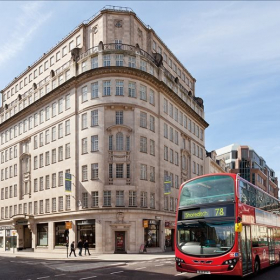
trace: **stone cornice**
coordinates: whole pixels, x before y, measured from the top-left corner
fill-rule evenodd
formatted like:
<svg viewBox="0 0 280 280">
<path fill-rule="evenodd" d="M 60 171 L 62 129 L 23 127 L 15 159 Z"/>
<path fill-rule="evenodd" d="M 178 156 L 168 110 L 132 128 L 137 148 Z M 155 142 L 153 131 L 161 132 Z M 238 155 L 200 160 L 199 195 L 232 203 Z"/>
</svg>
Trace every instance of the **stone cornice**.
<svg viewBox="0 0 280 280">
<path fill-rule="evenodd" d="M 92 69 L 82 73 L 79 75 L 70 79 L 50 92 L 17 113 L 17 114 L 11 117 L 0 125 L 1 130 L 5 130 L 13 124 L 21 120 L 30 114 L 30 110 L 32 112 L 36 111 L 38 107 L 42 107 L 46 105 L 58 97 L 66 91 L 79 86 L 93 78 L 97 79 L 107 77 L 114 77 L 135 76 L 135 79 L 147 83 L 161 91 L 167 96 L 173 100 L 183 108 L 185 112 L 192 116 L 193 119 L 203 127 L 205 128 L 210 125 L 200 116 L 187 104 L 175 93 L 163 82 L 158 80 L 157 78 L 150 74 L 141 70 L 134 68 L 119 66 L 110 66 L 108 67 L 103 67 Z"/>
</svg>

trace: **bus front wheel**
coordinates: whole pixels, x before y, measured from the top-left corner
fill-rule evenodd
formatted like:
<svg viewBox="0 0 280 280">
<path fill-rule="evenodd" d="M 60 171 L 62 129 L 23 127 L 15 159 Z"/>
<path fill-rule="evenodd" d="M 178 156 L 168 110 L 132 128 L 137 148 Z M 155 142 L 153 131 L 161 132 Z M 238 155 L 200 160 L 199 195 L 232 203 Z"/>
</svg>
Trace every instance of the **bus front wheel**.
<svg viewBox="0 0 280 280">
<path fill-rule="evenodd" d="M 254 274 L 257 275 L 259 273 L 260 269 L 260 263 L 258 258 L 255 259 L 254 268 Z"/>
</svg>

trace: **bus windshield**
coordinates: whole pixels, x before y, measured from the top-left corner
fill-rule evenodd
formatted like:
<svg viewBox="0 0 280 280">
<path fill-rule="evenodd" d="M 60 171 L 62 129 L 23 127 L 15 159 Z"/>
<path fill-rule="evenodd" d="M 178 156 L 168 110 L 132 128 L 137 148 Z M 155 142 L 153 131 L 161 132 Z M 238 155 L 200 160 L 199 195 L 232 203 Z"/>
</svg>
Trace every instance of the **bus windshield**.
<svg viewBox="0 0 280 280">
<path fill-rule="evenodd" d="M 206 177 L 200 178 L 187 183 L 182 187 L 180 198 L 179 206 L 189 206 L 199 204 L 204 204 L 216 202 L 227 201 L 234 201 L 234 180 L 229 176 L 208 176 Z"/>
<path fill-rule="evenodd" d="M 223 254 L 231 249 L 234 244 L 234 238 L 235 234 L 234 227 L 234 221 L 214 222 L 206 222 L 202 221 L 188 224 L 183 222 L 183 223 L 177 225 L 177 246 L 183 253 L 195 256 L 212 256 L 219 255 Z"/>
</svg>

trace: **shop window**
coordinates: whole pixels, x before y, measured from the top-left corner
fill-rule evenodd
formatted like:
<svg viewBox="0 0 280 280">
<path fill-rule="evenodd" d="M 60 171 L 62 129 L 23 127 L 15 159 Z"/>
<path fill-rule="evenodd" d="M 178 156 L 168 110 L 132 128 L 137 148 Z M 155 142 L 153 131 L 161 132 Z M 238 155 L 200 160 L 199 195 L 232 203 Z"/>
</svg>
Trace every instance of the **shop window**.
<svg viewBox="0 0 280 280">
<path fill-rule="evenodd" d="M 48 224 L 38 224 L 37 227 L 37 246 L 48 246 Z"/>
</svg>

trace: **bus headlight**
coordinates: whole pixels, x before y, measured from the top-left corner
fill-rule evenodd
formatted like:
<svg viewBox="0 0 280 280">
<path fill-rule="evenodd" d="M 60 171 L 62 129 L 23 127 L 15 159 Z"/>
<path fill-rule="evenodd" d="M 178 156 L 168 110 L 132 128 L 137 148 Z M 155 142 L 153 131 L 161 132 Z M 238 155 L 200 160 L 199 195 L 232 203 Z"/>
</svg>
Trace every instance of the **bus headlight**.
<svg viewBox="0 0 280 280">
<path fill-rule="evenodd" d="M 230 270 L 234 269 L 234 268 L 238 261 L 238 258 L 233 258 L 235 259 L 230 259 L 223 262 L 222 265 L 228 265 L 228 270 Z"/>
<path fill-rule="evenodd" d="M 185 263 L 184 260 L 179 258 L 175 257 L 176 262 L 179 267 L 181 267 L 181 263 Z"/>
</svg>

